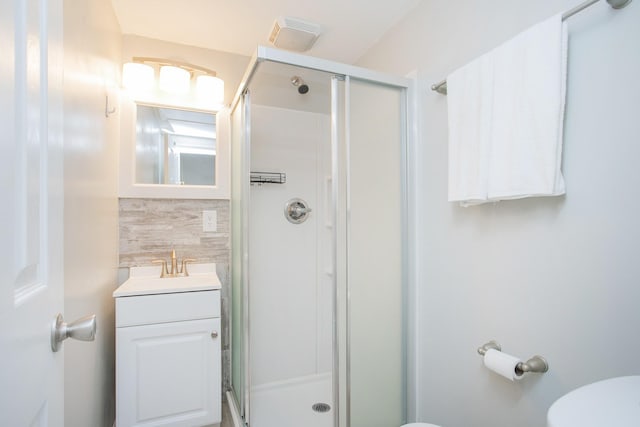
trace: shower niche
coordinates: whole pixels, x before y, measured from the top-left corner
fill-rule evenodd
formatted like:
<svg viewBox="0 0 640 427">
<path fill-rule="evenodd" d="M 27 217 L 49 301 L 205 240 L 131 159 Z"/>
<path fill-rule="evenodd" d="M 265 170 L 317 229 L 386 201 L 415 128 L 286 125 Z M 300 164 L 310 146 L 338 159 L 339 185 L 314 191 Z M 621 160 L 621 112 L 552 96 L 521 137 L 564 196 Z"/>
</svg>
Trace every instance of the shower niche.
<svg viewBox="0 0 640 427">
<path fill-rule="evenodd" d="M 259 48 L 231 110 L 232 174 L 232 389 L 228 396 L 238 417 L 252 427 L 385 427 L 402 424 L 406 417 L 405 343 L 406 245 L 406 130 L 407 80 L 362 69 L 268 48 Z M 279 183 L 258 183 L 256 170 L 287 176 Z"/>
</svg>

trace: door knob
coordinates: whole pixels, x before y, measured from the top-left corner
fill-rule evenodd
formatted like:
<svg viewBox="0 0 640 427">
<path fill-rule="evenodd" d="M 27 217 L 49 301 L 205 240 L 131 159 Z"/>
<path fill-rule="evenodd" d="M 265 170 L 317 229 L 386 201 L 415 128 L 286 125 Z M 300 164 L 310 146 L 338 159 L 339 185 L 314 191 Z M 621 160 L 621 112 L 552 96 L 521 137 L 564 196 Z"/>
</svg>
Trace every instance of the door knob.
<svg viewBox="0 0 640 427">
<path fill-rule="evenodd" d="M 71 338 L 83 341 L 91 341 L 95 340 L 95 336 L 97 325 L 95 314 L 82 317 L 73 322 L 69 323 L 64 322 L 63 316 L 59 313 L 53 321 L 51 331 L 51 347 L 53 352 L 57 352 L 60 348 L 63 341 L 68 338 Z"/>
</svg>

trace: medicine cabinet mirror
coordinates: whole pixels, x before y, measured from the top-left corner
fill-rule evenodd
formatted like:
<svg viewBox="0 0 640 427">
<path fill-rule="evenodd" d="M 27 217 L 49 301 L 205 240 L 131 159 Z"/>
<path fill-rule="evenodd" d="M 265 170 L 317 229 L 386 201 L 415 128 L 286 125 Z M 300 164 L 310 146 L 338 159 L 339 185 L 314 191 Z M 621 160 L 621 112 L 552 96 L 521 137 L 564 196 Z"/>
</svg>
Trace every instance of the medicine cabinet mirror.
<svg viewBox="0 0 640 427">
<path fill-rule="evenodd" d="M 197 199 L 208 198 L 225 199 L 229 197 L 228 172 L 228 115 L 225 111 L 217 113 L 130 102 L 130 108 L 123 108 L 120 179 L 120 197 L 191 198 Z"/>
</svg>

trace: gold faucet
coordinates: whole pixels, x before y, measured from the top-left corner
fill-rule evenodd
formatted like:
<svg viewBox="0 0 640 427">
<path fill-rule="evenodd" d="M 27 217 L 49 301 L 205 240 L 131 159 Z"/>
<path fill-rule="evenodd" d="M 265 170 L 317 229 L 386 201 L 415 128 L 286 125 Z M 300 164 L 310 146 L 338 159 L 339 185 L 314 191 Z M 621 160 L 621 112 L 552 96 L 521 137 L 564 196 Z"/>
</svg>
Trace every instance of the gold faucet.
<svg viewBox="0 0 640 427">
<path fill-rule="evenodd" d="M 161 264 L 161 272 L 160 277 L 163 278 L 170 277 L 189 276 L 187 268 L 188 264 L 196 261 L 195 259 L 183 258 L 180 268 L 178 268 L 178 263 L 175 252 L 175 249 L 172 249 L 171 256 L 171 269 L 169 272 L 167 261 L 162 259 L 151 260 L 153 264 Z"/>
<path fill-rule="evenodd" d="M 167 267 L 167 263 L 166 260 L 160 259 L 156 259 L 151 261 L 154 264 L 161 264 L 161 271 L 160 278 L 163 278 L 168 277 Z"/>
<path fill-rule="evenodd" d="M 172 249 L 171 258 L 171 269 L 170 276 L 172 277 L 176 277 L 178 274 L 177 261 L 175 253 L 175 249 Z"/>
</svg>

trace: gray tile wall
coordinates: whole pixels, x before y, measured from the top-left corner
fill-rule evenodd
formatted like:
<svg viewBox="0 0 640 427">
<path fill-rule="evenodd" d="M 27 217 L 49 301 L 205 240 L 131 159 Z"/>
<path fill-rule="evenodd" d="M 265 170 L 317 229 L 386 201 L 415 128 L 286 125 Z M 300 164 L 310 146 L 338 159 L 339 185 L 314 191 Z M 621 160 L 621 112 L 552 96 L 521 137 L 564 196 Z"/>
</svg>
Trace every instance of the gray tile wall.
<svg viewBox="0 0 640 427">
<path fill-rule="evenodd" d="M 133 199 L 119 199 L 119 257 L 120 267 L 150 265 L 153 259 L 169 257 L 172 249 L 176 250 L 177 257 L 181 259 L 185 257 L 197 259 L 197 262 L 205 262 L 228 263 L 230 255 L 229 248 L 229 200 Z M 203 232 L 202 214 L 204 210 L 217 210 L 217 232 Z"/>
<path fill-rule="evenodd" d="M 153 259 L 169 259 L 172 249 L 176 249 L 176 255 L 179 260 L 185 257 L 195 259 L 200 263 L 217 263 L 217 273 L 222 285 L 221 293 L 222 351 L 222 386 L 224 392 L 230 388 L 230 338 L 229 323 L 230 291 L 230 203 L 226 200 L 158 199 L 119 199 L 119 262 L 121 267 L 148 266 Z M 217 210 L 217 232 L 203 232 L 202 214 L 204 210 Z"/>
</svg>

